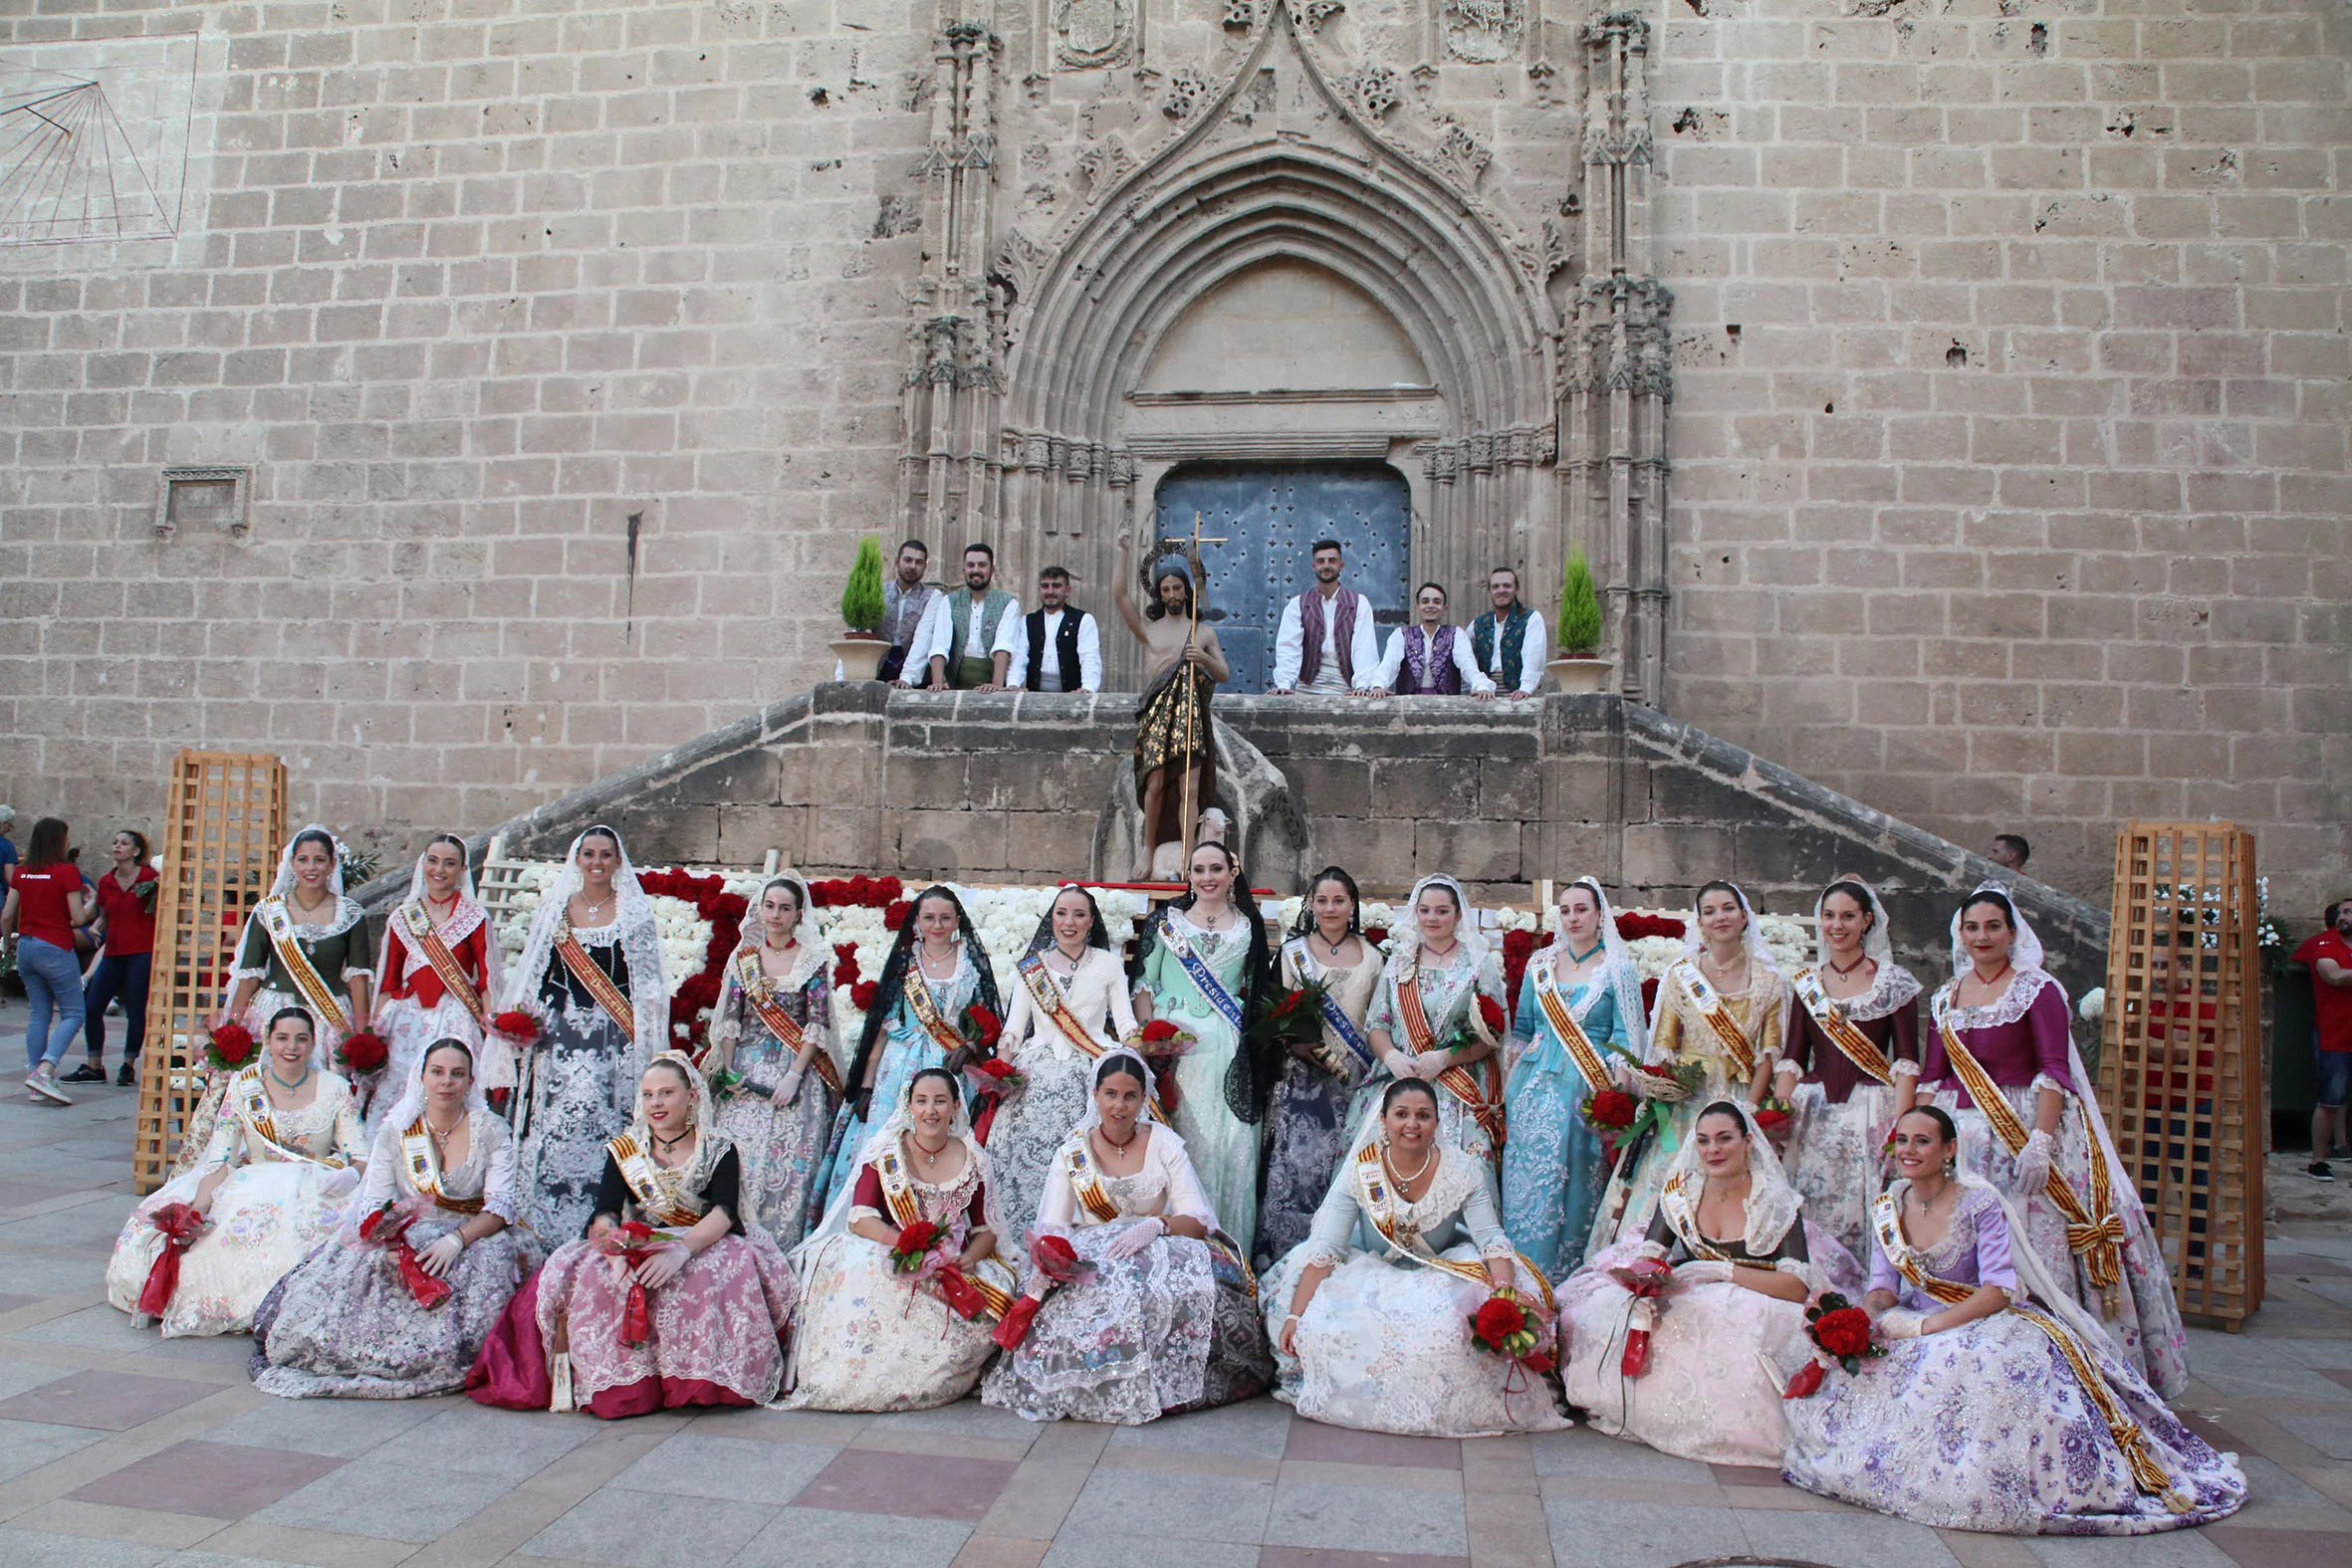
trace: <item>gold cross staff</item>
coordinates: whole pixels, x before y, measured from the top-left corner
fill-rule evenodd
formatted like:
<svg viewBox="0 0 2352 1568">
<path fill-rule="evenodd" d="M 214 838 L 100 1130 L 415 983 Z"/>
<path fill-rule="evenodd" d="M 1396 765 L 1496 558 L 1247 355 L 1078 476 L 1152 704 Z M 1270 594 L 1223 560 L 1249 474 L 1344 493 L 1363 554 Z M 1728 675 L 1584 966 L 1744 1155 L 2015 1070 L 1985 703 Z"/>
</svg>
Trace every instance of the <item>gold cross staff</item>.
<svg viewBox="0 0 2352 1568">
<path fill-rule="evenodd" d="M 1196 823 L 1195 794 L 1197 771 L 1192 759 L 1195 750 L 1197 706 L 1188 690 L 1185 712 L 1185 763 L 1181 792 L 1180 834 L 1182 877 L 1187 879 Z M 1202 580 L 1196 581 L 1190 594 L 1191 618 L 1186 645 L 1180 660 L 1191 653 L 1196 645 L 1203 599 L 1206 589 L 1206 568 L 1201 562 L 1200 546 L 1231 542 L 1226 538 L 1205 538 L 1201 533 L 1201 514 L 1196 510 L 1187 562 L 1195 567 Z M 1183 548 L 1185 541 L 1163 538 L 1158 545 L 1161 552 Z M 1187 682 L 1195 678 L 1196 671 L 1186 671 Z"/>
</svg>

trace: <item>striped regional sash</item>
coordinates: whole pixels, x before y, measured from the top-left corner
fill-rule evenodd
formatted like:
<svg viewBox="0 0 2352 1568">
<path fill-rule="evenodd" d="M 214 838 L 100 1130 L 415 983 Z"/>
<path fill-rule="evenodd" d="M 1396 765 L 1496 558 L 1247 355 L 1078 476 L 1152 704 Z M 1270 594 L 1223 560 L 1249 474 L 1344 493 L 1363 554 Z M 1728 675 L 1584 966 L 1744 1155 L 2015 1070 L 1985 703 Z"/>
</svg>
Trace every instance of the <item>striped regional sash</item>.
<svg viewBox="0 0 2352 1568">
<path fill-rule="evenodd" d="M 1066 1040 L 1088 1060 L 1098 1060 L 1106 1053 L 1104 1047 L 1094 1039 L 1067 1005 L 1066 998 L 1039 953 L 1026 956 L 1015 967 L 1036 1009 L 1057 1027 Z M 1169 1116 L 1164 1100 L 1155 1087 L 1151 1103 L 1154 1116 L 1164 1121 Z"/>
<path fill-rule="evenodd" d="M 336 1169 L 343 1168 L 348 1162 L 339 1154 L 314 1157 L 286 1145 L 280 1138 L 260 1066 L 242 1068 L 232 1081 L 230 1090 L 240 1119 L 253 1139 L 261 1145 L 262 1158 L 266 1161 L 313 1163 Z"/>
<path fill-rule="evenodd" d="M 2083 1257 L 2091 1282 L 2099 1287 L 2108 1318 L 2119 1310 L 2116 1287 L 2121 1277 L 2121 1249 L 2127 1238 L 2114 1205 L 2111 1177 L 2097 1139 L 2091 1138 L 2089 1154 L 2092 1200 L 2088 1208 L 2053 1162 L 2043 1190 L 2065 1220 L 2068 1250 Z M 1932 1013 L 1948 1056 L 1973 1101 L 2013 1157 L 2022 1150 L 2030 1134 L 1992 1076 L 1970 1050 L 1951 1021 L 1948 1005 L 1957 993 L 1950 985 L 1937 998 Z"/>
<path fill-rule="evenodd" d="M 554 948 L 566 967 L 632 1044 L 637 1043 L 632 1004 L 613 981 L 589 956 L 574 935 L 567 919 L 561 924 Z M 645 983 L 642 977 L 631 977 L 639 983 Z"/>
<path fill-rule="evenodd" d="M 1692 961 L 1685 959 L 1676 962 L 1668 971 L 1668 977 L 1709 1027 L 1744 1082 L 1752 1078 L 1756 1067 L 1755 1049 L 1721 997 L 1707 981 Z"/>
<path fill-rule="evenodd" d="M 1772 1272 L 1775 1262 L 1752 1257 L 1736 1257 L 1713 1245 L 1705 1235 L 1697 1220 L 1694 1198 L 1687 1185 L 1693 1178 L 1689 1172 L 1678 1172 L 1665 1183 L 1660 1195 L 1659 1206 L 1679 1239 L 1695 1257 L 1731 1262 L 1736 1266 L 1748 1266 Z"/>
<path fill-rule="evenodd" d="M 768 1028 L 795 1058 L 809 1045 L 805 1031 L 784 1008 L 775 981 L 765 973 L 758 951 L 745 948 L 737 956 L 737 979 L 746 1001 Z M 842 1093 L 841 1070 L 822 1044 L 812 1053 L 810 1067 L 836 1097 Z"/>
<path fill-rule="evenodd" d="M 2115 1400 L 2078 1337 L 2057 1319 L 2019 1299 L 2005 1308 L 2039 1329 L 2058 1349 L 2129 1463 L 2138 1489 L 2149 1495 L 2170 1498 L 2176 1490 L 2148 1451 L 2143 1430 Z M 1953 1307 L 1972 1298 L 1980 1286 L 1939 1278 L 1928 1271 L 1923 1254 L 1910 1246 L 1902 1230 L 1896 1193 L 1882 1193 L 1872 1207 L 1873 1231 L 1890 1264 L 1929 1297 Z"/>
<path fill-rule="evenodd" d="M 437 1154 L 424 1116 L 420 1113 L 418 1120 L 405 1130 L 401 1138 L 403 1160 L 411 1181 L 418 1192 L 446 1212 L 468 1215 L 480 1214 L 485 1206 L 485 1199 L 479 1196 L 468 1199 L 448 1197 L 441 1189 L 442 1174 Z"/>
<path fill-rule="evenodd" d="M 458 999 L 469 1015 L 479 1018 L 484 1009 L 480 994 L 447 944 L 441 937 L 426 911 L 417 903 L 403 903 L 398 910 L 404 933 L 425 957 L 447 990 Z"/>
<path fill-rule="evenodd" d="M 1353 1163 L 1358 1202 L 1368 1220 L 1398 1255 L 1490 1289 L 1492 1285 L 1483 1262 L 1447 1258 L 1430 1247 L 1417 1227 L 1398 1212 L 1403 1195 L 1391 1188 L 1378 1141 L 1367 1142 L 1356 1151 Z M 1533 1280 L 1547 1312 L 1556 1305 L 1549 1280 L 1522 1253 L 1516 1254 L 1522 1269 Z"/>
<path fill-rule="evenodd" d="M 684 1190 L 680 1172 L 661 1169 L 628 1133 L 624 1133 L 608 1141 L 606 1147 L 641 1212 L 653 1224 L 664 1227 L 690 1227 L 702 1219 L 710 1206 Z"/>
<path fill-rule="evenodd" d="M 945 1018 L 918 960 L 908 965 L 900 993 L 916 1020 L 943 1050 L 951 1053 L 968 1045 L 960 1031 Z"/>
<path fill-rule="evenodd" d="M 1596 1092 L 1608 1086 L 1611 1079 L 1599 1053 L 1554 985 L 1552 964 L 1546 959 L 1537 961 L 1525 982 L 1534 987 L 1537 1003 L 1547 1022 L 1575 1062 L 1589 1087 Z M 1606 968 L 1590 982 L 1597 988 L 1607 974 Z"/>
<path fill-rule="evenodd" d="M 1060 1156 L 1063 1169 L 1079 1202 L 1098 1222 L 1107 1223 L 1120 1219 L 1121 1212 L 1103 1187 L 1098 1166 L 1093 1159 L 1084 1133 L 1063 1143 Z"/>
<path fill-rule="evenodd" d="M 1857 1068 L 1884 1085 L 1892 1086 L 1893 1074 L 1891 1063 L 1881 1050 L 1847 1017 L 1842 1008 L 1828 996 L 1814 968 L 1800 968 L 1791 979 L 1791 988 L 1816 1025 Z"/>
<path fill-rule="evenodd" d="M 1478 1071 L 1459 1063 L 1447 1065 L 1436 1081 L 1454 1095 L 1469 1110 L 1494 1147 L 1498 1158 L 1507 1136 L 1507 1118 L 1497 1078 L 1495 1057 L 1476 1063 Z M 1418 990 L 1418 961 L 1416 957 L 1399 976 L 1396 985 L 1398 1008 L 1408 1038 L 1416 1052 L 1439 1048 Z M 1472 1018 L 1477 1018 L 1475 994 L 1471 1001 Z"/>
<path fill-rule="evenodd" d="M 873 1161 L 890 1217 L 901 1230 L 924 1218 L 899 1148 L 885 1148 Z M 970 1270 L 956 1268 L 955 1273 L 978 1293 L 991 1320 L 1000 1320 L 1014 1303 L 1014 1293 L 1008 1284 L 1018 1284 L 1009 1266 L 993 1253 Z M 1002 1274 L 1004 1283 L 991 1276 Z"/>
<path fill-rule="evenodd" d="M 341 1031 L 349 1031 L 351 1024 L 341 1005 L 296 938 L 296 925 L 282 897 L 274 894 L 257 904 L 255 914 L 279 961 L 321 1021 Z"/>
</svg>

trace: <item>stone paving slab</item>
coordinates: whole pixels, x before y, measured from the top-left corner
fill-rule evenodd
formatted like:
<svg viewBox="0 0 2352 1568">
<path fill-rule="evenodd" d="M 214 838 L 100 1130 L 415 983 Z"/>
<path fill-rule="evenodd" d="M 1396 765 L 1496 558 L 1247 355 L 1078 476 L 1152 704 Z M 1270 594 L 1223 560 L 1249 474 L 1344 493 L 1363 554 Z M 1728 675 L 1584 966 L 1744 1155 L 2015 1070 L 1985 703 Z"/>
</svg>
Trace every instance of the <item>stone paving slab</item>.
<svg viewBox="0 0 2352 1568">
<path fill-rule="evenodd" d="M 2180 1408 L 2199 1429 L 2243 1455 L 2253 1499 L 2237 1517 L 2200 1531 L 2127 1540 L 2015 1539 L 1928 1529 L 1794 1490 L 1769 1471 L 1681 1460 L 1587 1430 L 1459 1442 L 1348 1432 L 1299 1421 L 1271 1399 L 1132 1429 L 1031 1425 L 969 1401 L 942 1411 L 870 1416 L 759 1411 L 668 1413 L 622 1423 L 489 1411 L 460 1399 L 390 1402 L 276 1401 L 250 1388 L 244 1340 L 160 1340 L 105 1305 L 99 1285 L 108 1250 L 127 1209 L 132 1091 L 98 1087 L 64 1110 L 0 1100 L 0 1563 L 101 1568 L 239 1568 L 260 1564 L 418 1568 L 580 1564 L 615 1568 L 1668 1568 L 1727 1559 L 1873 1568 L 2287 1568 L 2352 1561 L 2352 1230 L 2330 1219 L 2288 1221 L 2269 1235 L 2270 1299 L 2243 1334 L 2192 1330 L 2195 1381 Z M 22 1005 L 0 1008 L 0 1038 L 19 1037 Z"/>
</svg>

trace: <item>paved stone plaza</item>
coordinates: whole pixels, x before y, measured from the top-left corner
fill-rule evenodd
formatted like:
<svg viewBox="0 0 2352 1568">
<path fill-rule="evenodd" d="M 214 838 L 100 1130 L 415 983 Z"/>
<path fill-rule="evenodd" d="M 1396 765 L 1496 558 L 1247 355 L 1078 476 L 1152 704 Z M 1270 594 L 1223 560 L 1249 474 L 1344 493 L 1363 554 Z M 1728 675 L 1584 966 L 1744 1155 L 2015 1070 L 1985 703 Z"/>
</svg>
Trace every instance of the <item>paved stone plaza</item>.
<svg viewBox="0 0 2352 1568">
<path fill-rule="evenodd" d="M 621 1422 L 490 1412 L 461 1399 L 386 1404 L 275 1401 L 246 1381 L 247 1340 L 157 1340 L 103 1303 L 103 1263 L 129 1202 L 130 1090 L 98 1089 L 66 1111 L 0 1103 L 0 1563 L 131 1568 L 268 1562 L 364 1565 L 573 1561 L 640 1565 L 930 1565 L 960 1568 L 1250 1568 L 1557 1564 L 1641 1568 L 1730 1559 L 1889 1568 L 2117 1564 L 2305 1568 L 2352 1559 L 2352 1233 L 2339 1221 L 2293 1221 L 2271 1238 L 2269 1302 L 2246 1335 L 2193 1332 L 2196 1380 L 2180 1409 L 2210 1440 L 2240 1453 L 2254 1494 L 2241 1514 L 2201 1532 L 2130 1540 L 2015 1539 L 1932 1531 L 1797 1492 L 1768 1472 L 1690 1463 L 1589 1432 L 1462 1442 L 1362 1435 L 1297 1421 L 1272 1400 L 1134 1429 L 1029 1425 L 978 1405 L 880 1418 L 753 1411 Z M 0 1039 L 21 1039 L 23 1008 L 0 1007 Z"/>
</svg>

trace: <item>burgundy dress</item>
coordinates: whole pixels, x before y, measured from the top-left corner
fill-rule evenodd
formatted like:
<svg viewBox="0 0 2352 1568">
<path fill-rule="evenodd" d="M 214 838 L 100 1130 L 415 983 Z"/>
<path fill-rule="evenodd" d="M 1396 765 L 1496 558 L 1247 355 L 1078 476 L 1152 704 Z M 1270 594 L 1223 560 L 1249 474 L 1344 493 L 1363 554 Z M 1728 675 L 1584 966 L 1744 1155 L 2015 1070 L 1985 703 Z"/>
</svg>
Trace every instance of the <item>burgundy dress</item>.
<svg viewBox="0 0 2352 1568">
<path fill-rule="evenodd" d="M 1896 1109 L 1896 1091 L 1867 1074 L 1821 1029 L 1799 998 L 1791 996 L 1782 1033 L 1782 1062 L 1800 1072 L 1800 1081 L 1790 1100 L 1792 1121 L 1783 1163 L 1790 1182 L 1804 1199 L 1803 1214 L 1818 1242 L 1833 1238 L 1844 1253 L 1817 1243 L 1815 1257 L 1836 1288 L 1859 1287 L 1861 1267 L 1869 1255 L 1869 1208 L 1883 1185 L 1882 1149 Z M 1920 985 L 1906 970 L 1887 962 L 1868 991 L 1843 1001 L 1849 1021 L 1893 1063 L 1919 1064 Z"/>
</svg>

